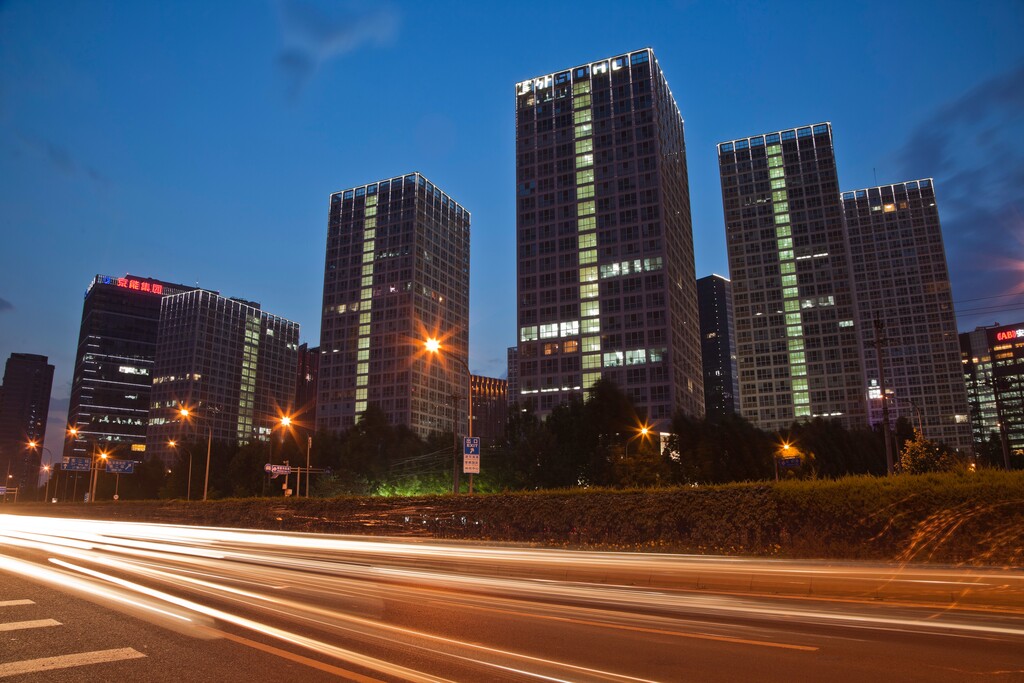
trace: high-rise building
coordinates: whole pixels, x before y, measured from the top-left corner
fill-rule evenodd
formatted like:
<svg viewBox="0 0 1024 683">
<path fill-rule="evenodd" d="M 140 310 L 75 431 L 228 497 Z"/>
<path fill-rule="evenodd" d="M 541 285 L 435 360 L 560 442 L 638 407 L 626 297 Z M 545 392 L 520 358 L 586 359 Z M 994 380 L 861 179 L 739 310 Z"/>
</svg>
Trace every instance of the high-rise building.
<svg viewBox="0 0 1024 683">
<path fill-rule="evenodd" d="M 964 382 L 968 400 L 973 440 L 978 445 L 1000 431 L 999 405 L 996 400 L 995 385 L 993 374 L 993 356 L 992 345 L 989 340 L 989 331 L 1001 327 L 997 324 L 992 326 L 980 327 L 971 332 L 966 332 L 959 335 Z M 1016 340 L 1016 328 L 1024 328 L 1024 322 L 1000 331 L 1012 331 Z M 1024 431 L 1017 437 L 1017 441 L 1024 441 Z M 1001 346 L 1011 340 L 995 340 Z M 1001 349 L 1000 353 L 1005 353 L 1008 349 Z"/>
<path fill-rule="evenodd" d="M 902 415 L 921 429 L 926 437 L 969 453 L 972 440 L 958 334 L 936 200 L 931 178 L 841 193 L 853 271 L 861 338 L 864 345 L 863 364 L 868 393 L 869 420 L 873 425 L 882 422 L 881 379 L 883 374 L 891 421 Z M 879 354 L 883 365 L 880 372 L 878 361 Z"/>
<path fill-rule="evenodd" d="M 840 419 L 847 427 L 863 427 L 867 422 L 855 295 L 834 156 L 831 124 L 822 123 L 719 143 L 718 148 L 733 299 L 740 388 L 740 413 L 762 429 L 784 429 L 794 422 L 819 417 Z"/>
<path fill-rule="evenodd" d="M 518 376 L 518 346 L 513 346 L 507 348 L 507 403 L 509 407 L 518 406 L 519 387 Z"/>
<path fill-rule="evenodd" d="M 193 287 L 129 275 L 122 277 L 97 275 L 90 283 L 85 295 L 73 377 L 68 419 L 69 426 L 77 430 L 76 438 L 65 441 L 64 455 L 86 455 L 97 442 L 144 449 L 161 301 L 164 296 L 189 291 Z"/>
<path fill-rule="evenodd" d="M 13 352 L 6 362 L 2 388 L 0 387 L 0 479 L 0 485 L 23 491 L 37 484 L 47 421 L 54 366 L 49 364 L 46 356 Z M 34 448 L 29 446 L 29 441 L 37 444 Z"/>
<path fill-rule="evenodd" d="M 262 311 L 258 303 L 223 297 L 213 292 L 195 290 L 162 298 L 146 445 L 147 454 L 171 461 L 177 456 L 168 444 L 170 440 L 202 440 L 212 432 L 213 441 L 238 444 L 267 439 L 279 416 L 292 413 L 295 390 L 299 324 Z M 195 413 L 194 419 L 185 420 L 178 414 L 183 407 Z"/>
<path fill-rule="evenodd" d="M 507 380 L 476 375 L 471 375 L 471 382 L 473 402 L 473 435 L 481 438 L 481 443 L 485 446 L 493 445 L 504 439 L 508 410 L 508 385 Z"/>
<path fill-rule="evenodd" d="M 970 401 L 975 440 L 980 442 L 994 434 L 1001 436 L 1001 428 L 1005 429 L 1009 451 L 1015 455 L 1024 452 L 1024 322 L 1007 326 L 994 325 L 959 335 L 964 353 L 964 370 Z"/>
<path fill-rule="evenodd" d="M 540 416 L 575 397 L 583 397 L 599 378 L 609 379 L 623 389 L 648 419 L 665 422 L 677 409 L 694 416 L 704 414 L 695 272 L 683 119 L 652 50 L 644 49 L 526 80 L 516 85 L 519 395 L 513 400 L 532 403 Z"/>
<path fill-rule="evenodd" d="M 729 415 L 737 413 L 739 392 L 732 304 L 731 283 L 729 279 L 718 275 L 711 275 L 697 280 L 697 288 L 700 323 L 705 404 L 705 413 L 708 419 L 720 420 Z"/>
<path fill-rule="evenodd" d="M 317 412 L 317 430 L 341 431 L 352 427 L 371 404 L 380 407 L 393 425 L 405 424 L 420 436 L 451 430 L 464 434 L 467 423 L 470 224 L 470 213 L 418 172 L 337 192 L 331 195 L 327 238 L 320 347 L 321 352 Z M 423 351 L 426 338 L 440 338 L 441 352 L 435 357 Z"/>
</svg>

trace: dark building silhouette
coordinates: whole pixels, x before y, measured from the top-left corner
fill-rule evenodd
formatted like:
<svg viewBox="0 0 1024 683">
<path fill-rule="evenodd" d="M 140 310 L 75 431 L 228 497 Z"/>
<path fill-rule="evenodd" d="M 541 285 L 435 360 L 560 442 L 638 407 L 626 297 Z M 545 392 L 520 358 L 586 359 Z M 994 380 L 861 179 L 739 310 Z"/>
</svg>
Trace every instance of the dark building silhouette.
<svg viewBox="0 0 1024 683">
<path fill-rule="evenodd" d="M 519 368 L 518 351 L 518 347 L 513 346 L 507 348 L 507 403 L 510 408 L 519 405 L 519 387 L 518 374 Z"/>
<path fill-rule="evenodd" d="M 91 452 L 93 445 L 101 442 L 124 446 L 117 456 L 124 457 L 131 448 L 140 455 L 145 443 L 161 301 L 164 296 L 194 289 L 184 285 L 130 275 L 120 277 L 97 275 L 90 284 L 85 295 L 69 406 L 68 425 L 78 430 L 77 438 L 65 441 L 64 454 L 83 456 Z"/>
<path fill-rule="evenodd" d="M 532 404 L 540 416 L 573 398 L 583 398 L 598 379 L 609 379 L 623 389 L 648 418 L 666 423 L 677 409 L 699 417 L 704 411 L 695 272 L 683 120 L 661 68 L 650 49 L 642 49 L 516 83 L 516 126 L 519 402 Z"/>
<path fill-rule="evenodd" d="M 504 438 L 508 407 L 508 380 L 475 375 L 471 375 L 471 381 L 473 401 L 473 435 L 481 438 L 481 442 L 483 446 L 493 445 L 499 442 Z"/>
<path fill-rule="evenodd" d="M 320 352 L 320 347 L 311 347 L 307 344 L 301 344 L 298 349 L 297 363 L 296 389 L 294 402 L 295 418 L 294 424 L 301 443 L 305 443 L 306 437 L 310 436 L 315 432 Z"/>
<path fill-rule="evenodd" d="M 54 368 L 46 356 L 13 352 L 6 362 L 2 386 L 0 390 L 0 475 L 3 479 L 0 484 L 21 491 L 35 487 L 38 481 L 41 458 L 43 451 Z M 36 442 L 36 448 L 29 447 L 29 442 Z"/>
<path fill-rule="evenodd" d="M 736 363 L 735 338 L 732 310 L 731 283 L 728 278 L 717 275 L 712 275 L 697 280 L 697 288 L 700 323 L 702 359 L 704 378 L 705 414 L 710 419 L 719 420 L 738 411 L 738 376 Z"/>
<path fill-rule="evenodd" d="M 345 431 L 353 426 L 371 403 L 381 408 L 392 425 L 405 424 L 421 437 L 450 430 L 463 433 L 467 424 L 468 350 L 470 213 L 418 172 L 333 193 L 330 200 L 326 250 L 320 348 L 321 353 L 316 418 L 317 430 Z M 441 340 L 441 353 L 436 357 L 425 352 L 423 343 L 430 337 Z"/>
</svg>

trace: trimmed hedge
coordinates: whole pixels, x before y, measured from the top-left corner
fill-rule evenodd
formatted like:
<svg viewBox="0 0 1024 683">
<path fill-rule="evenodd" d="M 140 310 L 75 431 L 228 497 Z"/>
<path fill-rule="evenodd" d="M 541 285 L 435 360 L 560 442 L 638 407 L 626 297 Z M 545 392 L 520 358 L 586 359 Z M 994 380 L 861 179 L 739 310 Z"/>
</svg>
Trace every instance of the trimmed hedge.
<svg viewBox="0 0 1024 683">
<path fill-rule="evenodd" d="M 836 480 L 798 481 L 647 490 L 566 490 L 466 496 L 436 496 L 403 498 L 265 499 L 234 499 L 208 502 L 158 501 L 55 505 L 21 504 L 7 509 L 26 513 L 328 533 L 374 534 L 532 543 L 551 546 L 828 559 L 861 559 L 983 565 L 1024 566 L 1024 472 L 983 471 L 885 478 L 853 477 Z"/>
</svg>

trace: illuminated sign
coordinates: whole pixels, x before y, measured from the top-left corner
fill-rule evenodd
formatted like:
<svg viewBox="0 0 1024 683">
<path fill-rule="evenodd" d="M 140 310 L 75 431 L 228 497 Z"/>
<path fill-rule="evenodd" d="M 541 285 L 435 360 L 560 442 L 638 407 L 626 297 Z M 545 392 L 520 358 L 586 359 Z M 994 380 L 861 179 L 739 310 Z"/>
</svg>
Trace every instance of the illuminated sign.
<svg viewBox="0 0 1024 683">
<path fill-rule="evenodd" d="M 1005 330 L 997 332 L 995 336 L 997 341 L 1006 341 L 1020 338 L 1024 338 L 1024 328 L 1020 328 L 1013 330 Z"/>
<path fill-rule="evenodd" d="M 115 285 L 120 288 L 160 295 L 163 295 L 163 286 L 164 285 L 134 278 L 122 277 L 100 276 L 96 279 L 104 284 Z"/>
</svg>

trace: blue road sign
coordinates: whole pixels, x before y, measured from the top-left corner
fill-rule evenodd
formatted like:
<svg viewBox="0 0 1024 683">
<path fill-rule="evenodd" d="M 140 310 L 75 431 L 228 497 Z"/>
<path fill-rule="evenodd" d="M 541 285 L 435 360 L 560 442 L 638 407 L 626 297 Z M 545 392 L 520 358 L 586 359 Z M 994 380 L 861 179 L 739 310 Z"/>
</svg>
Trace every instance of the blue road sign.
<svg viewBox="0 0 1024 683">
<path fill-rule="evenodd" d="M 90 471 L 91 467 L 91 458 L 87 457 L 79 457 L 77 456 L 64 458 L 63 467 L 64 471 Z"/>
<path fill-rule="evenodd" d="M 464 437 L 464 464 L 463 473 L 475 474 L 480 472 L 480 437 Z"/>
<path fill-rule="evenodd" d="M 802 463 L 802 459 L 799 457 L 785 457 L 779 459 L 779 466 L 786 469 L 799 467 Z"/>
<path fill-rule="evenodd" d="M 6 495 L 7 491 L 7 487 L 5 486 L 0 486 L 0 495 Z"/>
<path fill-rule="evenodd" d="M 289 465 L 275 465 L 268 463 L 264 466 L 264 471 L 271 474 L 275 477 L 279 475 L 289 475 L 292 471 L 292 467 Z"/>
<path fill-rule="evenodd" d="M 135 462 L 131 460 L 117 459 L 108 459 L 106 463 L 106 472 L 118 474 L 133 474 Z"/>
<path fill-rule="evenodd" d="M 480 437 L 464 437 L 464 455 L 473 455 L 480 456 Z"/>
</svg>

